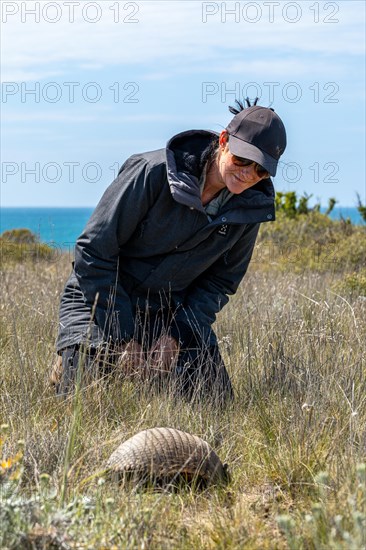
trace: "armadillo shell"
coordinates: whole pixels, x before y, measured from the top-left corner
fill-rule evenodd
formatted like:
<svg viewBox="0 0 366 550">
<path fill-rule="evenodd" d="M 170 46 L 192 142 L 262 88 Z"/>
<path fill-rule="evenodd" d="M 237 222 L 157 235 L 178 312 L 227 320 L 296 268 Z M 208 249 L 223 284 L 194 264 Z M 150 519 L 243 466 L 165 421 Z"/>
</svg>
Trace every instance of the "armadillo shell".
<svg viewBox="0 0 366 550">
<path fill-rule="evenodd" d="M 166 478 L 182 474 L 186 475 L 191 479 L 196 476 L 210 482 L 220 482 L 226 479 L 225 469 L 218 456 L 207 442 L 197 436 L 175 429 L 160 427 L 141 431 L 120 445 L 112 454 L 107 462 L 107 468 L 122 474 L 132 474 L 139 478 Z"/>
</svg>

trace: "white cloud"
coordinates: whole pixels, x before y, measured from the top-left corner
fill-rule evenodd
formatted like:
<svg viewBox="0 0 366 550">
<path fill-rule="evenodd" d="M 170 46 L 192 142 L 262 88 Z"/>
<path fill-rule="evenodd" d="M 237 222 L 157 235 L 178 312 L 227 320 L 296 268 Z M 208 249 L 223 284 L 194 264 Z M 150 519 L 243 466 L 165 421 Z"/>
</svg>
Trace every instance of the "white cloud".
<svg viewBox="0 0 366 550">
<path fill-rule="evenodd" d="M 349 2 L 327 3 L 331 6 L 339 5 L 339 13 L 332 15 L 332 11 L 325 11 L 325 3 L 314 3 L 320 6 L 319 23 L 314 23 L 314 11 L 310 10 L 310 2 L 297 2 L 301 10 L 301 17 L 297 23 L 286 22 L 282 11 L 288 2 L 284 2 L 276 9 L 274 22 L 270 24 L 268 10 L 261 1 L 256 3 L 261 9 L 261 17 L 257 23 L 246 22 L 241 12 L 238 23 L 228 14 L 226 24 L 221 21 L 220 11 L 215 15 L 207 17 L 207 23 L 202 23 L 202 2 L 179 2 L 151 1 L 120 3 L 120 23 L 114 23 L 112 6 L 117 6 L 116 2 L 98 2 L 101 10 L 100 19 L 96 24 L 86 22 L 81 16 L 82 1 L 75 11 L 75 23 L 69 23 L 69 8 L 60 0 L 61 20 L 53 24 L 41 19 L 39 23 L 34 22 L 34 16 L 23 14 L 26 19 L 25 23 L 20 22 L 21 10 L 2 25 L 4 58 L 3 63 L 3 81 L 20 81 L 41 79 L 68 73 L 76 67 L 98 69 L 104 67 L 136 64 L 146 66 L 151 65 L 151 78 L 161 78 L 167 68 L 170 75 L 182 71 L 215 69 L 215 62 L 222 66 L 228 61 L 228 71 L 233 71 L 244 62 L 251 64 L 253 71 L 261 58 L 261 71 L 274 70 L 272 58 L 291 53 L 292 59 L 278 64 L 280 70 L 285 70 L 287 62 L 298 72 L 312 70 L 314 63 L 317 71 L 328 64 L 327 56 L 362 55 L 364 38 L 363 22 L 364 16 L 364 2 Z M 233 8 L 236 2 L 211 2 L 219 11 L 222 4 L 227 9 Z M 325 17 L 339 19 L 339 23 L 324 23 Z M 122 21 L 130 17 L 138 19 L 139 23 L 128 23 Z M 302 54 L 301 65 L 296 67 L 295 58 Z M 20 7 L 26 4 L 30 7 L 34 2 L 18 2 Z M 132 14 L 133 3 L 139 8 L 138 13 Z M 49 10 L 45 17 L 52 18 L 56 14 Z M 93 18 L 96 14 L 90 9 L 88 17 Z M 251 20 L 255 14 L 248 11 L 247 16 Z M 2 2 L 3 8 L 5 4 L 16 4 L 13 2 Z M 292 19 L 294 14 L 285 12 Z M 238 3 L 242 8 L 246 3 Z"/>
</svg>

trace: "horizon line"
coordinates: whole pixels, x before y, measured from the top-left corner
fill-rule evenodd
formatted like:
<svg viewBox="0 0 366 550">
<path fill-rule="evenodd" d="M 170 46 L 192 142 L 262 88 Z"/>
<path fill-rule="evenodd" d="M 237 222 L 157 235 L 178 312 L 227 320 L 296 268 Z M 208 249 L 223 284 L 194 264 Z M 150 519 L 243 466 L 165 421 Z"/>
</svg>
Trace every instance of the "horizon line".
<svg viewBox="0 0 366 550">
<path fill-rule="evenodd" d="M 68 208 L 72 209 L 75 208 L 96 208 L 97 203 L 94 205 L 77 205 L 73 206 L 67 205 L 34 205 L 30 206 L 24 205 L 0 205 L 0 209 L 11 208 L 23 208 L 27 209 L 56 208 L 62 209 L 63 208 Z M 357 209 L 359 207 L 356 205 L 345 205 L 336 203 L 335 208 L 353 208 Z M 321 208 L 327 208 L 327 206 L 321 206 Z"/>
</svg>

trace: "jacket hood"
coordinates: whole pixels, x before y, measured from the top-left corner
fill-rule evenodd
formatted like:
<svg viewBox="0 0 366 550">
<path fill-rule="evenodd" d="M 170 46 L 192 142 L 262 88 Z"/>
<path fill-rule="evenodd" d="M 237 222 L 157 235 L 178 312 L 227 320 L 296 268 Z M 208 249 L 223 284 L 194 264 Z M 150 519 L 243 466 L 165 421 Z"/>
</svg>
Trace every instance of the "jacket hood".
<svg viewBox="0 0 366 550">
<path fill-rule="evenodd" d="M 200 198 L 199 179 L 202 173 L 209 148 L 213 140 L 218 138 L 218 134 L 210 131 L 202 130 L 188 130 L 175 135 L 167 142 L 166 151 L 167 176 L 173 198 L 178 202 L 200 210 L 204 211 Z"/>
<path fill-rule="evenodd" d="M 175 135 L 167 142 L 166 149 L 167 176 L 173 198 L 180 203 L 204 212 L 200 196 L 199 181 L 207 159 L 212 142 L 220 137 L 217 132 L 206 130 L 188 130 Z M 272 180 L 268 178 L 259 182 L 254 186 L 231 198 L 227 204 L 230 209 L 244 208 L 245 209 L 252 208 L 256 209 L 265 208 L 267 212 L 269 207 L 273 208 L 275 193 Z M 267 221 L 274 218 L 274 211 L 272 216 L 260 221 Z"/>
</svg>

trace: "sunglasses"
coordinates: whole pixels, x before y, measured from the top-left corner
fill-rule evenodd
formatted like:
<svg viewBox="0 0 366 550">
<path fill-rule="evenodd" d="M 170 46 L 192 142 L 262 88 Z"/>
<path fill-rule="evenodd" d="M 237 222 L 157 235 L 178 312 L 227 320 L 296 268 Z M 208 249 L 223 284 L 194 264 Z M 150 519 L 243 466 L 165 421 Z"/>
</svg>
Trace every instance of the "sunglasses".
<svg viewBox="0 0 366 550">
<path fill-rule="evenodd" d="M 254 161 L 232 155 L 233 161 L 233 163 L 237 166 L 243 167 L 246 166 L 253 164 L 255 165 L 255 169 L 258 176 L 264 178 L 269 178 L 270 176 L 269 172 L 264 168 L 260 165 Z"/>
</svg>

